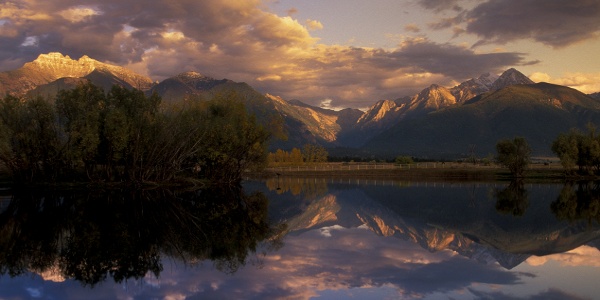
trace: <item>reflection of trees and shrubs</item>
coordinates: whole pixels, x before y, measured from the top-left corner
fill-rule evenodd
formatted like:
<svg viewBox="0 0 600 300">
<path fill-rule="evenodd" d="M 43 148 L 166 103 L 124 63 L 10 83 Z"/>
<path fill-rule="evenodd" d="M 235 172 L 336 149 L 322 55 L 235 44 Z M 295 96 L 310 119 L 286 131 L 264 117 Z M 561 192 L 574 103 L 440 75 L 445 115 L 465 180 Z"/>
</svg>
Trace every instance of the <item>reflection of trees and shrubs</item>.
<svg viewBox="0 0 600 300">
<path fill-rule="evenodd" d="M 572 183 L 566 183 L 556 201 L 551 204 L 551 209 L 558 219 L 571 221 L 582 220 L 590 221 L 595 220 L 600 223 L 600 184 L 597 182 L 588 182 Z"/>
<path fill-rule="evenodd" d="M 327 180 L 324 178 L 318 178 L 284 177 L 276 176 L 278 177 L 273 177 L 266 180 L 266 185 L 269 190 L 276 190 L 279 194 L 289 192 L 296 196 L 298 195 L 303 194 L 305 199 L 313 199 L 324 195 L 328 193 L 328 189 Z"/>
<path fill-rule="evenodd" d="M 259 244 L 276 245 L 277 241 L 269 240 L 279 231 L 269 225 L 267 214 L 268 199 L 260 193 L 245 195 L 241 189 L 221 189 L 176 193 L 166 190 L 159 190 L 135 192 L 128 191 L 94 192 L 39 192 L 17 191 L 10 202 L 0 214 L 0 274 L 16 276 L 30 271 L 40 273 L 57 268 L 62 277 L 75 279 L 85 284 L 94 285 L 111 276 L 117 283 L 129 278 L 140 278 L 151 272 L 157 277 L 162 270 L 161 255 L 175 257 L 191 263 L 209 259 L 213 261 L 218 269 L 227 272 L 234 272 L 248 260 L 249 254 L 255 252 Z"/>
<path fill-rule="evenodd" d="M 504 189 L 495 191 L 496 203 L 496 210 L 502 213 L 507 214 L 511 214 L 515 216 L 522 216 L 526 210 L 529 205 L 528 194 L 527 190 L 524 188 L 524 184 L 523 180 L 514 180 Z"/>
</svg>

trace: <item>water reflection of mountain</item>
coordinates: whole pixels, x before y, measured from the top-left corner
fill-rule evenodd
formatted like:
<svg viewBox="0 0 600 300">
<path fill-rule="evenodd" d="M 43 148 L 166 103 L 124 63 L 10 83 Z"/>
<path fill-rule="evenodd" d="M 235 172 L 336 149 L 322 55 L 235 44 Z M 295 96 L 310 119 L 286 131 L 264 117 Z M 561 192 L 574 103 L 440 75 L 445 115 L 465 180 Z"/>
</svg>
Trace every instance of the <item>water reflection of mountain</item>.
<svg viewBox="0 0 600 300">
<path fill-rule="evenodd" d="M 161 261 L 162 256 L 172 257 L 191 263 L 207 260 L 214 261 L 216 268 L 226 272 L 233 272 L 246 263 L 250 253 L 255 251 L 260 243 L 267 242 L 275 233 L 268 220 L 268 200 L 264 195 L 257 193 L 248 195 L 238 188 L 224 190 L 174 191 L 164 190 L 129 191 L 118 190 L 106 191 L 14 191 L 9 201 L 3 198 L 0 214 L 0 274 L 16 276 L 30 272 L 41 274 L 51 274 L 56 278 L 70 278 L 92 286 L 111 276 L 117 283 L 130 278 L 141 278 L 150 272 L 158 276 L 163 268 Z"/>
<path fill-rule="evenodd" d="M 280 206 L 277 210 L 285 212 L 277 217 L 288 224 L 288 232 L 292 234 L 333 225 L 338 225 L 349 228 L 365 225 L 376 234 L 414 241 L 429 251 L 451 249 L 465 256 L 487 263 L 497 262 L 504 267 L 510 269 L 518 265 L 532 255 L 544 255 L 564 252 L 586 244 L 594 246 L 593 241 L 600 239 L 600 227 L 597 222 L 572 218 L 568 220 L 557 218 L 557 214 L 551 210 L 551 204 L 559 199 L 563 185 L 526 185 L 522 186 L 506 183 L 430 183 L 401 185 L 396 183 L 374 185 L 368 184 L 356 185 L 321 179 L 327 186 L 327 192 L 318 197 L 300 198 L 285 194 L 269 195 L 272 205 Z"/>
</svg>

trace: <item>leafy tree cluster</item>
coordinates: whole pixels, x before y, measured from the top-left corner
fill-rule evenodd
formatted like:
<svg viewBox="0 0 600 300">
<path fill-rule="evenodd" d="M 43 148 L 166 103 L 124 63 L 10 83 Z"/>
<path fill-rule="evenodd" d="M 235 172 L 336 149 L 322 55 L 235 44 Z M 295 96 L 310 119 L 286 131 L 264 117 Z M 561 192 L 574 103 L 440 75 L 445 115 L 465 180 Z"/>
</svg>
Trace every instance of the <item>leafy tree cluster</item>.
<svg viewBox="0 0 600 300">
<path fill-rule="evenodd" d="M 516 177 L 522 177 L 531 160 L 531 149 L 524 137 L 517 137 L 512 140 L 507 139 L 499 141 L 496 145 L 497 155 L 497 162 L 502 165 L 508 168 L 512 175 Z"/>
<path fill-rule="evenodd" d="M 312 163 L 327 162 L 329 154 L 325 148 L 321 146 L 313 144 L 307 144 L 303 146 L 302 153 L 303 158 L 305 163 Z"/>
<path fill-rule="evenodd" d="M 413 164 L 414 162 L 413 158 L 409 156 L 397 156 L 394 161 L 394 162 L 396 165 Z"/>
<path fill-rule="evenodd" d="M 600 136 L 596 136 L 596 129 L 592 126 L 588 126 L 588 133 L 583 133 L 574 129 L 567 133 L 562 133 L 553 141 L 552 150 L 560 159 L 562 165 L 566 173 L 573 173 L 577 167 L 580 174 L 597 174 L 600 170 Z"/>
<path fill-rule="evenodd" d="M 147 96 L 141 91 L 115 86 L 107 93 L 89 82 L 71 90 L 60 91 L 52 102 L 40 98 L 25 100 L 8 95 L 0 103 L 0 160 L 11 172 L 15 181 L 22 182 L 56 181 L 80 179 L 84 177 L 90 180 L 115 181 L 169 181 L 182 171 L 193 171 L 216 181 L 232 182 L 240 179 L 242 171 L 249 167 L 266 163 L 266 151 L 265 146 L 270 134 L 247 113 L 242 103 L 233 97 L 216 97 L 211 101 L 185 103 L 177 107 L 161 108 L 161 99 L 158 95 Z"/>
<path fill-rule="evenodd" d="M 270 137 L 270 133 L 258 123 L 254 115 L 247 112 L 243 103 L 232 96 L 224 98 L 218 95 L 214 99 L 198 103 L 201 114 L 205 120 L 201 123 L 204 130 L 203 138 L 199 140 L 198 150 L 191 160 L 203 169 L 202 174 L 214 181 L 221 182 L 235 182 L 240 180 L 242 172 L 248 169 L 259 169 L 267 165 L 267 142 Z"/>
<path fill-rule="evenodd" d="M 278 148 L 275 152 L 268 153 L 268 160 L 269 164 L 275 164 L 280 165 L 282 164 L 299 165 L 303 163 L 303 155 L 300 149 L 294 147 L 290 152 Z"/>
</svg>

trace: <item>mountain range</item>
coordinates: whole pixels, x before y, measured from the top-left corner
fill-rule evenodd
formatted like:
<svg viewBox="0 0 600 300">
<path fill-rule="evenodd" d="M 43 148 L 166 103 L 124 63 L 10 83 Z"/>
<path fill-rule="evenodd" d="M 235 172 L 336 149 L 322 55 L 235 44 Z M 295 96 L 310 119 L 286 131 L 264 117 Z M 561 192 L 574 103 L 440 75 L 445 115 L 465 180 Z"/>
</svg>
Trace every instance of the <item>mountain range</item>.
<svg viewBox="0 0 600 300">
<path fill-rule="evenodd" d="M 308 143 L 320 144 L 328 148 L 331 156 L 392 158 L 398 155 L 409 155 L 426 158 L 460 158 L 475 149 L 476 155 L 485 156 L 495 151 L 495 144 L 501 139 L 522 136 L 527 139 L 535 155 L 551 155 L 550 146 L 559 133 L 575 128 L 584 128 L 589 123 L 600 125 L 600 93 L 588 95 L 567 87 L 545 83 L 535 83 L 515 69 L 509 69 L 499 75 L 487 73 L 449 88 L 433 84 L 415 95 L 377 101 L 365 111 L 349 108 L 337 111 L 312 106 L 296 100 L 286 100 L 278 96 L 260 93 L 246 83 L 240 83 L 227 79 L 215 79 L 196 72 L 185 72 L 158 82 L 122 67 L 101 62 L 85 56 L 75 60 L 56 52 L 42 55 L 18 69 L 0 73 L 0 93 L 29 97 L 41 96 L 51 98 L 60 90 L 72 88 L 82 81 L 89 81 L 108 91 L 113 84 L 159 94 L 165 103 L 174 103 L 188 99 L 207 99 L 219 94 L 233 93 L 243 98 L 249 111 L 257 115 L 257 119 L 269 127 L 279 123 L 280 133 L 276 137 L 287 136 L 287 139 L 274 138 L 270 146 L 271 150 L 299 148 Z"/>
</svg>

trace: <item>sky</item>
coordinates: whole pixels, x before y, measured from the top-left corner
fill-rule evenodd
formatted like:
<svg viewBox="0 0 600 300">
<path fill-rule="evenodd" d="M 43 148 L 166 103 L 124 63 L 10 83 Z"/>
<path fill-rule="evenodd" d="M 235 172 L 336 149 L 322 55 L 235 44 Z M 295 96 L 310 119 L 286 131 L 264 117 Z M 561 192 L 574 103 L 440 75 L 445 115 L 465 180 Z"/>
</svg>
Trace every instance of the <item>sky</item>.
<svg viewBox="0 0 600 300">
<path fill-rule="evenodd" d="M 544 81 L 573 87 L 585 93 L 600 92 L 600 0 L 490 0 L 486 1 L 452 0 L 157 0 L 136 1 L 126 0 L 1 0 L 0 5 L 0 72 L 15 69 L 43 53 L 58 52 L 76 59 L 85 55 L 100 61 L 125 66 L 159 81 L 186 71 L 195 71 L 217 79 L 227 78 L 239 82 L 246 82 L 261 92 L 329 108 L 365 108 L 380 100 L 411 96 L 432 84 L 450 87 L 488 72 L 499 73 L 509 68 L 516 68 L 536 82 Z"/>
</svg>

